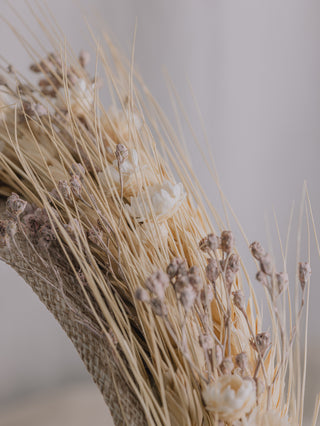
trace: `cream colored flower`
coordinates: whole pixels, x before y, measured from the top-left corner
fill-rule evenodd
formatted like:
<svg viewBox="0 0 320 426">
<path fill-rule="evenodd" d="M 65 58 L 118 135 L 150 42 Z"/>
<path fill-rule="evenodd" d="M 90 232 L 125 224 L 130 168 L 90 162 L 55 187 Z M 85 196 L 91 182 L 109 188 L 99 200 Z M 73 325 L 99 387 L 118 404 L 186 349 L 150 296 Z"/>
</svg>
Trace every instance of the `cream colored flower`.
<svg viewBox="0 0 320 426">
<path fill-rule="evenodd" d="M 252 409 L 255 403 L 256 397 L 254 383 L 250 380 L 246 380 L 237 375 L 220 376 L 215 382 L 209 384 L 202 393 L 205 404 L 207 410 L 217 414 L 220 420 L 231 422 L 244 418 Z"/>
<path fill-rule="evenodd" d="M 289 421 L 287 417 L 281 417 L 279 413 L 278 412 L 274 410 L 270 410 L 265 412 L 260 412 L 258 406 L 249 417 L 248 426 L 293 426 L 293 424 Z"/>
<path fill-rule="evenodd" d="M 56 105 L 59 109 L 63 110 L 67 110 L 71 107 L 72 112 L 77 115 L 80 116 L 84 115 L 89 112 L 92 108 L 94 100 L 94 84 L 89 83 L 84 79 L 80 78 L 76 80 L 74 85 L 67 89 L 65 87 L 60 88 L 57 96 Z M 68 92 L 66 94 L 66 89 Z M 68 109 L 69 102 L 70 104 Z"/>
<path fill-rule="evenodd" d="M 130 115 L 128 109 L 119 109 L 115 107 L 111 107 L 108 111 L 107 115 L 103 120 L 105 128 L 110 137 L 115 141 L 121 142 L 126 141 L 127 143 L 130 139 L 130 128 L 134 127 L 138 132 L 142 126 L 142 120 L 137 114 L 133 112 Z"/>
<path fill-rule="evenodd" d="M 104 172 L 99 172 L 98 177 L 102 184 L 112 188 L 112 185 L 108 185 L 109 175 L 117 190 L 120 190 L 122 181 L 123 189 L 123 196 L 128 197 L 137 194 L 142 185 L 144 177 L 146 183 L 150 184 L 152 180 L 152 176 L 150 172 L 150 168 L 145 164 L 140 166 L 137 151 L 134 149 L 128 149 L 128 156 L 120 165 L 120 172 L 119 174 L 119 168 L 118 161 L 114 160 L 112 164 L 108 166 Z M 120 174 L 121 173 L 121 181 L 120 178 Z"/>
<path fill-rule="evenodd" d="M 162 184 L 155 184 L 150 186 L 143 192 L 135 197 L 130 197 L 130 205 L 126 206 L 128 211 L 131 216 L 142 222 L 152 218 L 152 214 L 159 220 L 164 220 L 170 218 L 176 211 L 185 197 L 185 192 L 181 183 L 173 184 L 167 180 Z"/>
</svg>

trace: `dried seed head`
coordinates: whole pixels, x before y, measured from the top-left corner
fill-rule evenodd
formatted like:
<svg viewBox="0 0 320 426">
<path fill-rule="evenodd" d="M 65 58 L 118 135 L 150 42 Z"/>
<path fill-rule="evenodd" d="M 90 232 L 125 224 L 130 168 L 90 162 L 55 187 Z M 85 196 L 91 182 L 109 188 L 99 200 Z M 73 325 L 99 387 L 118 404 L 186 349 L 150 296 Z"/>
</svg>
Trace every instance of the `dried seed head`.
<svg viewBox="0 0 320 426">
<path fill-rule="evenodd" d="M 16 217 L 22 214 L 26 208 L 27 202 L 21 199 L 16 193 L 12 193 L 12 194 L 7 200 L 6 204 L 7 212 L 8 212 L 10 216 Z"/>
<path fill-rule="evenodd" d="M 246 352 L 242 352 L 238 354 L 237 354 L 235 358 L 236 364 L 241 370 L 246 371 L 248 367 L 248 356 Z"/>
<path fill-rule="evenodd" d="M 199 248 L 203 251 L 206 252 L 214 251 L 218 249 L 220 245 L 220 241 L 219 237 L 212 233 L 210 234 L 209 234 L 201 240 L 200 240 L 199 244 Z"/>
<path fill-rule="evenodd" d="M 279 272 L 281 273 L 276 273 L 275 276 L 277 287 L 278 294 L 281 294 L 287 287 L 289 283 L 289 281 L 288 274 L 285 272 Z"/>
<path fill-rule="evenodd" d="M 227 269 L 229 269 L 235 274 L 239 271 L 240 267 L 240 256 L 234 253 L 232 254 L 231 254 L 228 260 L 228 261 Z"/>
<path fill-rule="evenodd" d="M 70 187 L 73 194 L 76 198 L 80 198 L 81 197 L 82 185 L 80 178 L 78 175 L 74 174 L 70 179 Z"/>
<path fill-rule="evenodd" d="M 266 255 L 266 253 L 263 247 L 258 241 L 254 242 L 249 246 L 252 256 L 259 261 L 260 261 L 262 257 Z"/>
<path fill-rule="evenodd" d="M 299 279 L 302 290 L 304 290 L 305 287 L 311 276 L 311 267 L 309 263 L 307 262 L 300 262 L 299 265 Z"/>
<path fill-rule="evenodd" d="M 271 256 L 267 253 L 260 259 L 260 265 L 261 269 L 266 275 L 271 276 L 273 272 L 273 264 Z"/>
<path fill-rule="evenodd" d="M 163 300 L 165 296 L 165 291 L 167 287 L 168 287 L 170 282 L 169 278 L 167 274 L 161 270 L 159 270 L 154 273 L 145 281 L 145 285 L 147 289 L 151 292 L 156 295 L 159 300 Z"/>
<path fill-rule="evenodd" d="M 172 259 L 168 266 L 166 271 L 169 276 L 171 279 L 175 277 L 178 273 L 180 265 L 184 263 L 183 259 L 175 258 L 173 259 Z"/>
<path fill-rule="evenodd" d="M 222 374 L 226 375 L 230 375 L 232 372 L 234 368 L 234 365 L 232 361 L 231 357 L 225 357 L 222 361 L 220 365 L 220 367 Z"/>
<path fill-rule="evenodd" d="M 214 348 L 214 341 L 211 335 L 209 334 L 200 334 L 199 339 L 199 343 L 202 348 L 206 351 L 210 350 Z"/>
<path fill-rule="evenodd" d="M 117 144 L 115 154 L 117 161 L 118 159 L 119 164 L 121 164 L 127 159 L 129 154 L 128 155 L 128 150 L 126 146 L 122 144 Z"/>
<path fill-rule="evenodd" d="M 175 284 L 174 285 L 174 289 L 178 297 L 179 297 L 180 294 L 185 288 L 186 287 L 190 285 L 188 275 L 179 275 L 176 280 Z"/>
<path fill-rule="evenodd" d="M 144 302 L 148 302 L 150 301 L 150 297 L 148 291 L 142 288 L 138 288 L 135 293 L 135 298 L 139 301 Z"/>
<path fill-rule="evenodd" d="M 167 315 L 168 311 L 166 306 L 163 302 L 163 301 L 158 298 L 153 298 L 155 299 L 151 299 L 150 303 L 151 305 L 152 311 L 157 315 L 162 317 Z"/>
<path fill-rule="evenodd" d="M 234 237 L 232 231 L 224 230 L 221 234 L 221 250 L 226 253 L 230 253 L 233 250 L 234 246 Z"/>
<path fill-rule="evenodd" d="M 209 257 L 208 262 L 206 269 L 206 275 L 208 280 L 212 283 L 214 283 L 217 279 L 218 278 L 220 273 L 217 262 L 215 258 L 210 258 Z"/>
<path fill-rule="evenodd" d="M 60 180 L 58 184 L 58 188 L 62 196 L 65 200 L 70 200 L 71 198 L 71 190 L 70 186 L 66 180 Z"/>
<path fill-rule="evenodd" d="M 79 54 L 79 60 L 80 64 L 84 69 L 87 66 L 90 61 L 90 53 L 88 51 L 82 50 L 81 50 Z"/>
<path fill-rule="evenodd" d="M 265 356 L 264 355 L 269 348 L 271 343 L 271 340 L 269 332 L 263 332 L 256 335 L 255 343 L 254 341 L 251 341 L 251 343 L 254 348 L 255 349 L 260 352 L 261 356 Z"/>
<path fill-rule="evenodd" d="M 35 73 L 39 73 L 41 72 L 41 68 L 40 68 L 39 64 L 33 63 L 35 64 L 31 64 L 30 66 L 30 70 Z"/>
<path fill-rule="evenodd" d="M 187 313 L 191 308 L 192 308 L 196 299 L 196 293 L 191 285 L 186 285 L 183 290 L 180 292 L 179 297 L 180 302 Z"/>
<path fill-rule="evenodd" d="M 245 298 L 243 293 L 241 290 L 237 290 L 232 293 L 233 295 L 233 302 L 236 307 L 241 311 L 245 311 Z"/>
</svg>

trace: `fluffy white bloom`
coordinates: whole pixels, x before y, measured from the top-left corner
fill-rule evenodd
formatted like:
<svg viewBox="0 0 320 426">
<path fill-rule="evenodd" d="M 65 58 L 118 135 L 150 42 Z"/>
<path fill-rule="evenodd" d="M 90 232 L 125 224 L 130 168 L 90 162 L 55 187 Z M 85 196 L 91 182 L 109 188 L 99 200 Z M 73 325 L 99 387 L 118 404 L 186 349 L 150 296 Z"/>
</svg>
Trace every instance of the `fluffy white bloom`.
<svg viewBox="0 0 320 426">
<path fill-rule="evenodd" d="M 130 197 L 130 205 L 126 206 L 130 215 L 140 221 L 144 221 L 152 217 L 153 213 L 158 220 L 167 219 L 172 216 L 179 207 L 185 196 L 185 194 L 182 183 L 174 184 L 165 180 L 163 184 L 155 184 L 150 186 L 143 192 L 135 197 Z"/>
<path fill-rule="evenodd" d="M 271 410 L 266 411 L 261 413 L 258 407 L 257 407 L 249 417 L 248 426 L 288 426 L 292 425 L 292 423 L 288 421 L 287 417 L 281 417 L 279 413 L 277 411 Z"/>
<path fill-rule="evenodd" d="M 69 102 L 71 110 L 77 115 L 82 115 L 89 111 L 92 107 L 94 100 L 94 84 L 89 83 L 84 79 L 78 78 L 74 85 L 69 88 L 66 97 L 66 88 L 64 87 L 60 88 L 58 94 L 56 104 L 58 108 L 63 110 L 67 110 Z"/>
<path fill-rule="evenodd" d="M 218 415 L 220 420 L 231 422 L 241 419 L 248 413 L 250 412 L 255 404 L 256 396 L 254 383 L 250 380 L 246 380 L 237 375 L 220 376 L 216 381 L 206 386 L 202 393 L 205 404 L 207 410 L 213 412 Z"/>
</svg>

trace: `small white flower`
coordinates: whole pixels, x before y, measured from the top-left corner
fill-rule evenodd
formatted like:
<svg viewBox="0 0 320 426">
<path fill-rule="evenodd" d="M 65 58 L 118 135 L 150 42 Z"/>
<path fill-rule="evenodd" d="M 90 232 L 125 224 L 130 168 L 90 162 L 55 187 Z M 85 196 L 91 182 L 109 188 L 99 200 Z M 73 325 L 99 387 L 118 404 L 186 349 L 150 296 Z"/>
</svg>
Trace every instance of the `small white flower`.
<svg viewBox="0 0 320 426">
<path fill-rule="evenodd" d="M 139 221 L 143 221 L 152 218 L 153 213 L 158 220 L 167 219 L 172 216 L 179 207 L 185 196 L 185 194 L 182 183 L 174 184 L 165 180 L 163 184 L 155 184 L 150 186 L 143 192 L 135 197 L 130 197 L 130 205 L 126 207 L 130 215 Z"/>
<path fill-rule="evenodd" d="M 67 110 L 70 101 L 70 107 L 73 113 L 77 115 L 82 115 L 88 112 L 92 108 L 94 100 L 94 84 L 89 83 L 84 79 L 78 78 L 74 85 L 67 89 L 64 87 L 60 88 L 57 97 L 56 106 L 60 109 Z M 66 90 L 68 91 L 67 96 L 66 95 Z"/>
<path fill-rule="evenodd" d="M 219 419 L 228 422 L 233 422 L 245 417 L 252 409 L 255 404 L 256 396 L 254 383 L 250 380 L 246 380 L 237 375 L 230 375 L 226 376 L 220 376 L 215 382 L 208 384 L 202 393 L 205 404 L 207 410 L 213 412 L 218 415 Z"/>
</svg>

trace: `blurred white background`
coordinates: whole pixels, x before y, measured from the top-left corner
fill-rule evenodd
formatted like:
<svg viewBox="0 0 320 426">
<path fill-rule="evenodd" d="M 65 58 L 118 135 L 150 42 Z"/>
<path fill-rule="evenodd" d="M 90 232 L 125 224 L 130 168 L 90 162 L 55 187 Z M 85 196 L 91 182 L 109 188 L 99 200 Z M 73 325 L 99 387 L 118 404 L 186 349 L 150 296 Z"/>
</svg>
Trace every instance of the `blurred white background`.
<svg viewBox="0 0 320 426">
<path fill-rule="evenodd" d="M 49 0 L 48 4 L 75 51 L 85 48 L 90 50 L 92 45 L 82 17 L 81 9 L 95 28 L 103 27 L 116 37 L 125 52 L 130 53 L 135 23 L 137 18 L 137 31 L 135 64 L 150 89 L 173 122 L 174 118 L 163 72 L 165 67 L 182 98 L 196 130 L 200 129 L 189 87 L 190 82 L 200 107 L 224 191 L 251 241 L 257 239 L 268 245 L 267 228 L 268 222 L 273 242 L 277 242 L 272 209 L 277 213 L 282 239 L 286 233 L 293 200 L 297 214 L 304 180 L 308 182 L 316 224 L 319 230 L 320 207 L 319 184 L 320 130 L 320 1 L 278 0 L 261 1 L 253 0 L 232 1 L 226 0 L 96 0 L 87 1 Z M 0 264 L 0 425 L 36 425 L 36 421 L 10 417 L 10 412 L 19 405 L 26 411 L 26 402 L 55 389 L 60 396 L 70 389 L 69 395 L 80 395 L 74 402 L 75 410 L 63 419 L 56 409 L 51 409 L 50 421 L 37 418 L 41 425 L 76 425 L 89 424 L 82 415 L 81 424 L 75 413 L 84 409 L 96 411 L 96 425 L 104 424 L 104 405 L 81 364 L 75 351 L 54 320 L 23 281 L 4 264 Z M 320 390 L 320 343 L 319 312 L 320 288 L 318 283 L 320 275 L 319 260 L 312 243 L 313 275 L 310 304 L 307 409 L 312 410 L 316 391 Z M 6 24 L 0 23 L 1 54 L 22 71 L 28 67 L 29 59 Z M 195 169 L 208 194 L 222 213 L 221 204 L 211 178 L 191 138 L 185 135 L 193 160 Z M 24 1 L 14 0 L 12 4 L 40 38 L 42 32 L 35 26 Z M 0 0 L 1 13 L 23 32 L 23 25 L 15 18 L 6 1 Z M 294 270 L 297 224 L 294 220 L 290 249 L 289 270 Z M 241 253 L 247 256 L 247 248 L 243 244 Z M 279 249 L 275 243 L 274 251 L 278 255 Z"/>
</svg>

